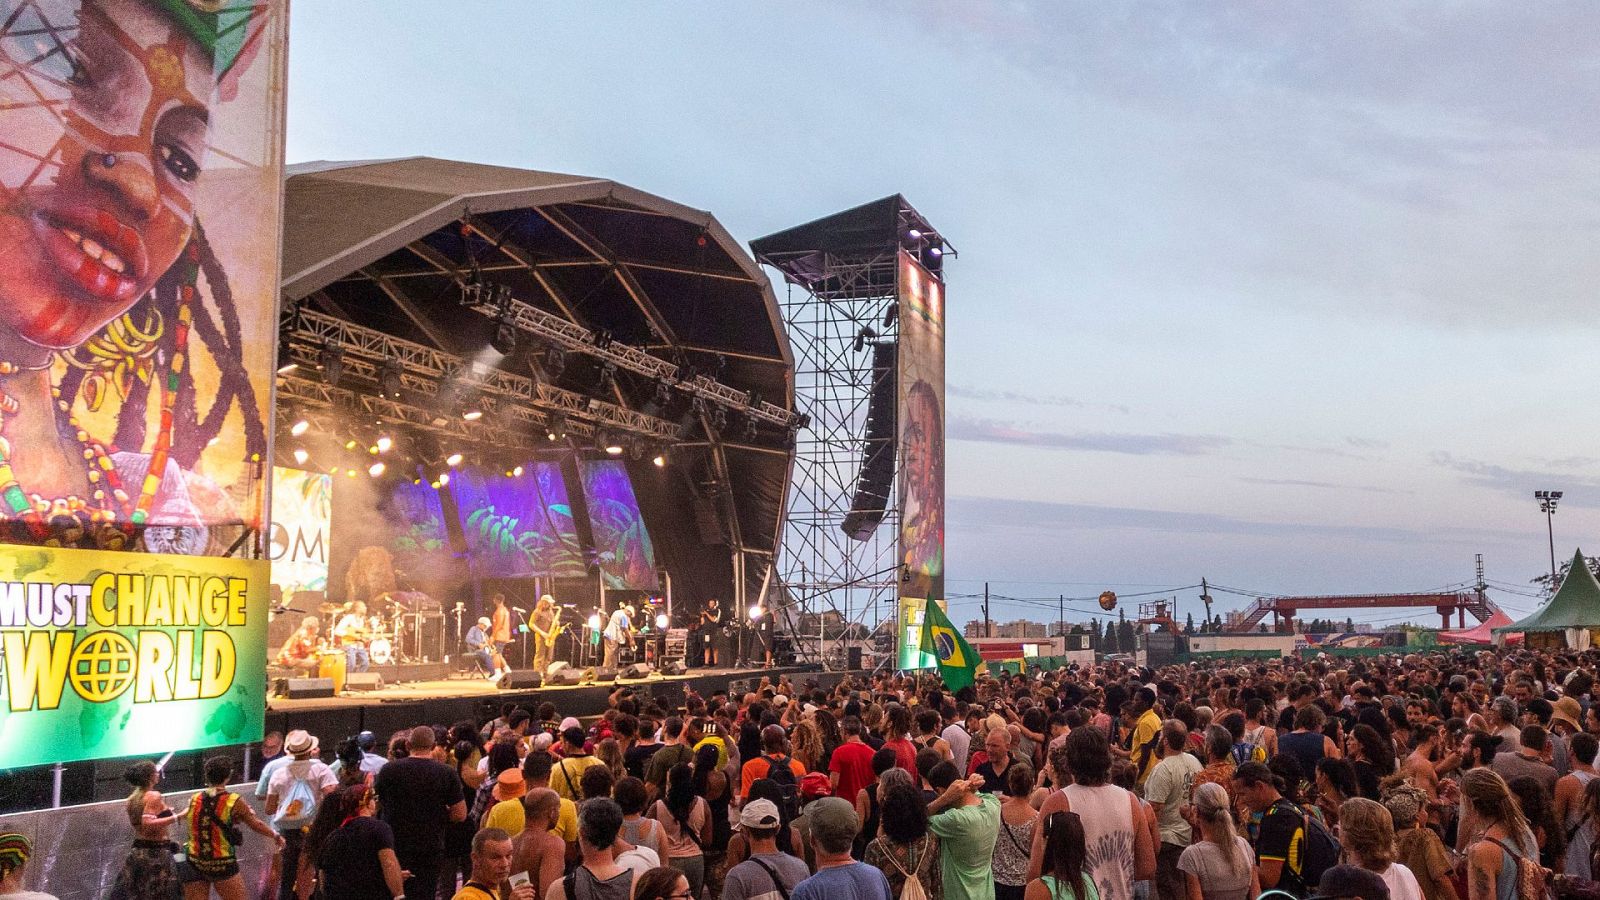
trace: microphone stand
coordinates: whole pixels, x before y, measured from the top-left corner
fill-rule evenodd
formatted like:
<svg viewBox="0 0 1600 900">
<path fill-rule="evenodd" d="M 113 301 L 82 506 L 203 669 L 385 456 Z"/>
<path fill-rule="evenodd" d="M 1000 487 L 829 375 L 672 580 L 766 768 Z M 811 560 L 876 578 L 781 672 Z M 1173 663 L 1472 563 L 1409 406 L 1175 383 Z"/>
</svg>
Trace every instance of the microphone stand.
<svg viewBox="0 0 1600 900">
<path fill-rule="evenodd" d="M 457 644 L 458 651 L 464 646 L 464 632 L 462 627 L 464 610 L 464 603 L 457 601 L 454 606 L 453 612 L 455 620 Z M 450 662 L 448 655 L 445 662 Z"/>
<path fill-rule="evenodd" d="M 523 662 L 525 668 L 529 667 L 531 660 L 528 651 L 528 640 L 531 628 L 526 615 L 521 609 L 514 608 L 518 615 L 522 623 L 521 628 L 521 633 L 523 653 Z M 509 669 L 509 660 L 507 664 Z"/>
</svg>

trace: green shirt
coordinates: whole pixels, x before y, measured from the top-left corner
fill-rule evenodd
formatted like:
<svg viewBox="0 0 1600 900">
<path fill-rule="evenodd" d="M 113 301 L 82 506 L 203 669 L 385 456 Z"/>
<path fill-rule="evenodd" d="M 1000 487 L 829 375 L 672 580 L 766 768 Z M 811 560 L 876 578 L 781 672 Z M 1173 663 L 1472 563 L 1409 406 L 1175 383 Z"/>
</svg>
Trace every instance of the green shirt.
<svg viewBox="0 0 1600 900">
<path fill-rule="evenodd" d="M 941 841 L 941 871 L 945 900 L 992 900 L 995 894 L 992 872 L 994 849 L 1001 821 L 1000 800 L 993 794 L 976 794 L 982 802 L 977 805 L 965 805 L 947 809 L 930 818 L 929 828 Z"/>
</svg>

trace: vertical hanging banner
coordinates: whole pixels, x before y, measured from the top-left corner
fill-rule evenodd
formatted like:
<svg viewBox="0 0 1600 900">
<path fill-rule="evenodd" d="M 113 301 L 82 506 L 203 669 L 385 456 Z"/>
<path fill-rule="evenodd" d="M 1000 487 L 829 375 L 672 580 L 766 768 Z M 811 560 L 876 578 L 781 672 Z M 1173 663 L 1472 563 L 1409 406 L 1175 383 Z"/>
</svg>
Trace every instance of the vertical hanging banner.
<svg viewBox="0 0 1600 900">
<path fill-rule="evenodd" d="M 258 548 L 265 520 L 281 218 L 286 0 L 0 0 L 0 652 L 0 737 L 8 748 L 0 766 L 9 767 L 256 741 L 262 730 L 268 563 L 223 557 L 237 547 Z"/>
<path fill-rule="evenodd" d="M 652 591 L 658 590 L 657 573 L 652 543 L 624 463 L 616 460 L 584 461 L 578 463 L 600 569 L 609 589 Z"/>
<path fill-rule="evenodd" d="M 945 381 L 944 284 L 903 249 L 899 255 L 899 342 L 898 409 L 900 468 L 899 496 L 901 507 L 900 559 L 902 564 L 900 597 L 944 600 L 944 421 Z"/>
<path fill-rule="evenodd" d="M 269 557 L 271 564 L 271 584 L 279 590 L 284 604 L 291 605 L 294 593 L 301 591 L 326 591 L 329 571 L 328 555 L 331 527 L 331 497 L 335 481 L 330 474 L 274 466 Z"/>
<path fill-rule="evenodd" d="M 268 568 L 267 561 L 41 548 L 14 548 L 0 556 L 0 739 L 7 748 L 0 769 L 259 741 L 263 729 Z"/>
</svg>

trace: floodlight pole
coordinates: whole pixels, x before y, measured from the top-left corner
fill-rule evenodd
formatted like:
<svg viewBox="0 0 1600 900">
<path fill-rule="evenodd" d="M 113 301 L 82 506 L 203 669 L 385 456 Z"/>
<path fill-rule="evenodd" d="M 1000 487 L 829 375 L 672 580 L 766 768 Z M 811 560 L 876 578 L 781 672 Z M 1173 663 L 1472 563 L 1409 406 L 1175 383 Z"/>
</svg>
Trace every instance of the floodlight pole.
<svg viewBox="0 0 1600 900">
<path fill-rule="evenodd" d="M 1540 504 L 1541 511 L 1545 513 L 1547 520 L 1547 533 L 1549 544 L 1551 575 L 1550 590 L 1552 594 L 1556 591 L 1558 578 L 1553 538 L 1553 517 L 1559 501 L 1564 493 L 1560 491 L 1535 490 L 1534 495 Z"/>
</svg>

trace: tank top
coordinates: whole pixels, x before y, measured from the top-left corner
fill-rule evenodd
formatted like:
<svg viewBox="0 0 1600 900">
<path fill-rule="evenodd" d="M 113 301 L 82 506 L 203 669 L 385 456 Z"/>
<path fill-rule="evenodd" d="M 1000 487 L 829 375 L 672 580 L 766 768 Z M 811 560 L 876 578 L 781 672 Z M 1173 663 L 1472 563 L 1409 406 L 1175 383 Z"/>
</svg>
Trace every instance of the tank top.
<svg viewBox="0 0 1600 900">
<path fill-rule="evenodd" d="M 605 881 L 598 880 L 585 866 L 579 865 L 570 877 L 572 887 L 571 900 L 630 900 L 633 886 L 634 874 L 631 869 L 625 868 L 620 873 Z"/>
<path fill-rule="evenodd" d="M 1247 728 L 1244 733 L 1244 740 L 1249 743 L 1259 746 L 1265 746 L 1265 734 L 1267 727 L 1266 725 L 1259 725 L 1252 728 Z"/>
<path fill-rule="evenodd" d="M 662 850 L 660 843 L 662 835 L 661 826 L 652 820 L 641 817 L 637 819 L 624 819 L 621 834 L 623 840 L 631 845 L 647 847 L 661 856 Z M 647 838 L 645 832 L 648 824 L 649 833 Z"/>
<path fill-rule="evenodd" d="M 1132 813 L 1132 794 L 1114 784 L 1089 787 L 1073 784 L 1062 789 L 1072 811 L 1079 815 L 1085 834 L 1085 874 L 1095 884 L 1100 900 L 1133 900 L 1135 835 Z"/>
<path fill-rule="evenodd" d="M 1077 892 L 1068 887 L 1052 875 L 1041 875 L 1041 879 L 1049 892 L 1050 900 L 1089 900 L 1089 898 L 1079 897 Z M 1087 872 L 1084 878 L 1088 878 Z"/>
<path fill-rule="evenodd" d="M 1592 817 L 1588 817 L 1580 803 L 1579 807 L 1568 811 L 1568 815 L 1563 827 L 1572 835 L 1567 844 L 1564 868 L 1565 875 L 1592 879 L 1590 867 L 1591 853 L 1596 832 L 1596 824 Z M 1590 781 L 1596 777 L 1592 772 L 1573 771 L 1573 775 L 1579 782 L 1581 799 Z"/>
<path fill-rule="evenodd" d="M 1505 846 L 1501 846 L 1502 862 L 1496 881 L 1495 900 L 1518 900 L 1518 869 L 1517 856 L 1508 851 Z M 1538 857 L 1538 850 L 1531 834 L 1525 834 L 1521 840 L 1506 840 L 1505 844 L 1516 848 L 1519 852 L 1536 861 Z"/>
<path fill-rule="evenodd" d="M 710 852 L 725 852 L 731 837 L 731 822 L 729 814 L 731 802 L 731 789 L 724 788 L 722 796 L 708 801 L 712 817 L 712 831 L 710 844 L 704 849 Z"/>
<path fill-rule="evenodd" d="M 866 791 L 869 803 L 868 815 L 855 841 L 853 849 L 853 856 L 859 860 L 863 859 L 866 846 L 877 837 L 880 825 L 880 808 L 877 792 L 878 784 L 874 783 L 867 786 Z"/>
</svg>

